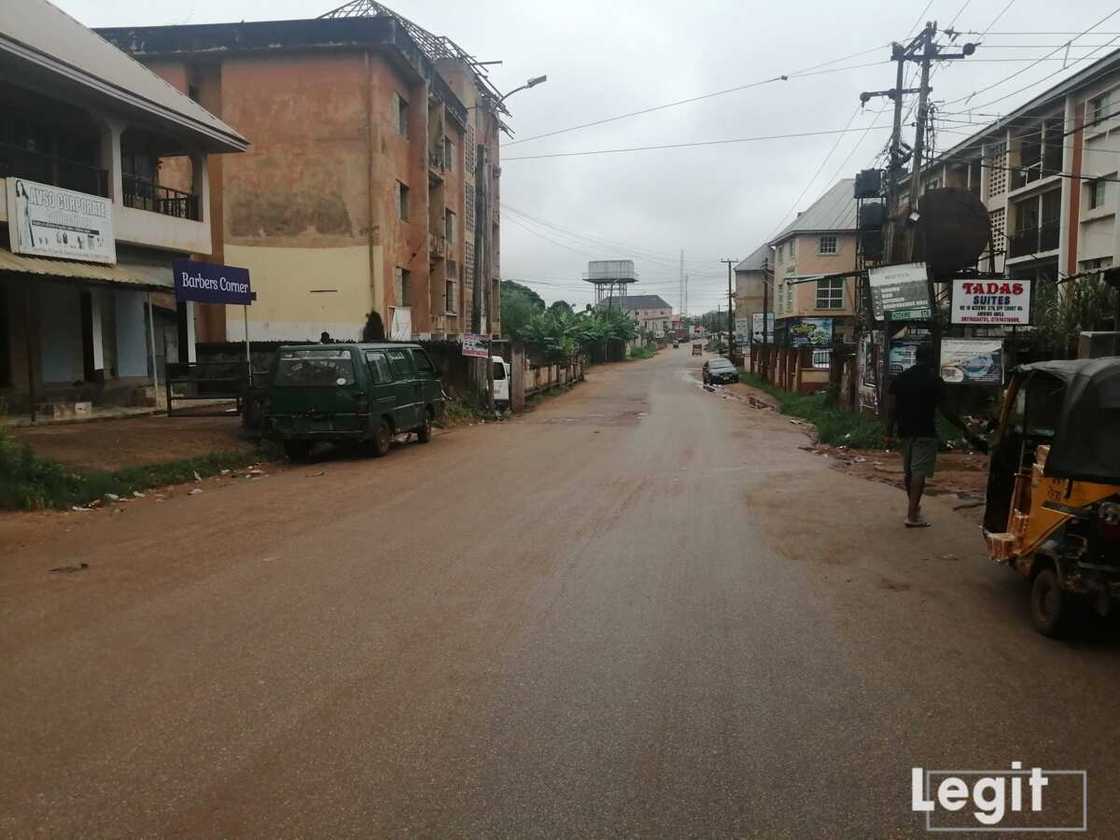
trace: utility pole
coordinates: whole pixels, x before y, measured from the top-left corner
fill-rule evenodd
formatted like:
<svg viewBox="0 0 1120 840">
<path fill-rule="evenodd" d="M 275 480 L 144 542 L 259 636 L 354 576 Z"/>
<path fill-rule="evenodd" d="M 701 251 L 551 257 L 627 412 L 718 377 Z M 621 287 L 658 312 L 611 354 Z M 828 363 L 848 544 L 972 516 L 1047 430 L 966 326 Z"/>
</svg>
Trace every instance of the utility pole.
<svg viewBox="0 0 1120 840">
<path fill-rule="evenodd" d="M 909 213 L 916 213 L 920 189 L 920 178 L 925 148 L 925 135 L 928 116 L 928 99 L 930 91 L 929 83 L 931 63 L 937 56 L 937 47 L 934 41 L 936 34 L 936 22 L 928 22 L 920 37 L 922 41 L 921 66 L 921 79 L 918 91 L 917 117 L 912 160 L 912 167 L 909 196 Z M 911 260 L 915 254 L 916 237 L 911 235 L 909 246 Z"/>
<path fill-rule="evenodd" d="M 765 258 L 763 269 L 763 326 L 762 357 L 765 361 L 761 374 L 763 381 L 768 381 L 769 357 L 769 338 L 768 334 L 769 310 L 769 291 L 772 280 L 768 257 Z"/>
<path fill-rule="evenodd" d="M 720 262 L 727 264 L 728 274 L 728 353 L 729 358 L 733 358 L 735 353 L 734 336 L 734 315 L 733 306 L 734 302 L 733 289 L 733 266 L 739 262 L 739 259 L 724 259 Z"/>
</svg>

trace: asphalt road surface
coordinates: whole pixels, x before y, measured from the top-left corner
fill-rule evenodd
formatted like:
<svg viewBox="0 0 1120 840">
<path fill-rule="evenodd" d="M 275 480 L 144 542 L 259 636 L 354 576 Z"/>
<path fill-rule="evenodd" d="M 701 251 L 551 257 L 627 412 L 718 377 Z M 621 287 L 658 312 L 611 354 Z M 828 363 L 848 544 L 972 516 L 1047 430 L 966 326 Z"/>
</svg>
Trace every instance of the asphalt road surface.
<svg viewBox="0 0 1120 840">
<path fill-rule="evenodd" d="M 665 837 L 868 838 L 925 836 L 924 818 L 911 811 L 911 768 L 996 769 L 1011 765 L 1088 770 L 1088 837 L 1120 834 L 1120 639 L 1110 630 L 1073 644 L 1047 641 L 1029 629 L 1024 584 L 983 558 L 980 534 L 942 498 L 926 503 L 934 528 L 903 529 L 904 499 L 894 488 L 844 475 L 802 449 L 804 434 L 788 420 L 699 388 L 697 360 L 683 348 L 646 361 L 595 369 L 586 383 L 514 421 L 449 431 L 427 445 L 399 445 L 386 459 L 339 458 L 273 471 L 267 478 L 206 481 L 201 494 L 137 500 L 126 511 L 8 516 L 0 522 L 0 834 L 6 837 Z M 70 575 L 47 570 L 82 562 L 89 568 Z"/>
</svg>

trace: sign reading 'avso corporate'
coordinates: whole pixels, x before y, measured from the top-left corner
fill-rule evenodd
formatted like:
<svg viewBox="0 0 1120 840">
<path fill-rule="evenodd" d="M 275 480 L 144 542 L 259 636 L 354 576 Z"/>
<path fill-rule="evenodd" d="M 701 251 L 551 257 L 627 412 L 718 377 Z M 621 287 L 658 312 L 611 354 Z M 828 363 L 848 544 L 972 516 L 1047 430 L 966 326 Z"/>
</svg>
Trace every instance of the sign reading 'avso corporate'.
<svg viewBox="0 0 1120 840">
<path fill-rule="evenodd" d="M 111 264 L 116 263 L 115 242 L 112 223 L 112 202 L 104 197 L 78 192 L 19 178 L 7 178 L 8 224 L 11 250 L 15 253 Z"/>
<path fill-rule="evenodd" d="M 177 259 L 172 262 L 175 293 L 177 301 L 191 301 L 220 304 L 247 305 L 252 302 L 252 294 L 248 269 L 230 266 L 205 263 L 184 259 Z"/>
</svg>

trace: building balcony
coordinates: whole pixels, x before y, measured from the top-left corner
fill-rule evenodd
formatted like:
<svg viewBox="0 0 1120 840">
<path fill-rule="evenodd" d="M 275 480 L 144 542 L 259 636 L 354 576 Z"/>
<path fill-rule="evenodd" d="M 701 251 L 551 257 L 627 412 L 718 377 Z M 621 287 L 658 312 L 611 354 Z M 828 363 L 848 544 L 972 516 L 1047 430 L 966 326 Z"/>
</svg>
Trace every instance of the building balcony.
<svg viewBox="0 0 1120 840">
<path fill-rule="evenodd" d="M 123 188 L 122 203 L 127 207 L 154 212 L 180 219 L 201 221 L 199 196 L 162 186 L 156 182 L 136 176 L 124 175 L 122 179 Z"/>
<path fill-rule="evenodd" d="M 85 163 L 34 151 L 14 144 L 0 143 L 0 178 L 22 178 L 79 192 L 105 197 L 109 195 L 109 171 Z"/>
<path fill-rule="evenodd" d="M 1060 222 L 1056 220 L 1036 227 L 1024 228 L 1008 236 L 1008 257 L 1013 258 L 1025 256 L 1037 255 L 1059 249 Z"/>
</svg>

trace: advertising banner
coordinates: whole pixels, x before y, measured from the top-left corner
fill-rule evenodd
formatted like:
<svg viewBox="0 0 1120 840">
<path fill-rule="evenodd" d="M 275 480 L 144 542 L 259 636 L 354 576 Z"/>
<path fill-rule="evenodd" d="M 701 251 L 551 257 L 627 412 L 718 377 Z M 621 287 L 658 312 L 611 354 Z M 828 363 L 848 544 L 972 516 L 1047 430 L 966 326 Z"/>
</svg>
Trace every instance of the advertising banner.
<svg viewBox="0 0 1120 840">
<path fill-rule="evenodd" d="M 941 362 L 940 373 L 943 380 L 949 384 L 974 384 L 1000 386 L 1003 382 L 1002 340 L 996 339 L 957 339 L 943 338 L 941 344 Z"/>
<path fill-rule="evenodd" d="M 393 307 L 390 329 L 389 340 L 400 340 L 407 341 L 412 339 L 411 312 L 411 307 Z"/>
<path fill-rule="evenodd" d="M 931 314 L 927 275 L 925 263 L 912 263 L 868 269 L 875 320 L 903 321 L 908 320 L 928 320 Z"/>
<path fill-rule="evenodd" d="M 110 199 L 9 176 L 6 180 L 9 236 L 11 251 L 15 253 L 110 264 L 116 263 L 115 241 L 112 224 L 112 203 Z"/>
<path fill-rule="evenodd" d="M 462 339 L 462 355 L 468 357 L 481 358 L 485 359 L 489 355 L 486 338 L 481 335 L 470 333 L 464 333 Z"/>
<path fill-rule="evenodd" d="M 775 317 L 773 312 L 766 313 L 766 329 L 764 333 L 763 313 L 754 313 L 752 316 L 752 335 L 754 343 L 763 343 L 765 337 L 766 343 L 773 343 L 775 334 Z"/>
<path fill-rule="evenodd" d="M 995 280 L 953 279 L 951 320 L 952 324 L 975 325 L 1029 325 L 1031 312 L 1031 285 L 1029 281 L 1019 280 Z"/>
<path fill-rule="evenodd" d="M 172 260 L 172 267 L 176 300 L 235 305 L 250 305 L 253 297 L 248 269 L 237 267 L 199 262 L 187 259 Z"/>
<path fill-rule="evenodd" d="M 795 318 L 789 328 L 790 341 L 793 347 L 831 347 L 833 330 L 833 320 L 829 318 Z"/>
</svg>

